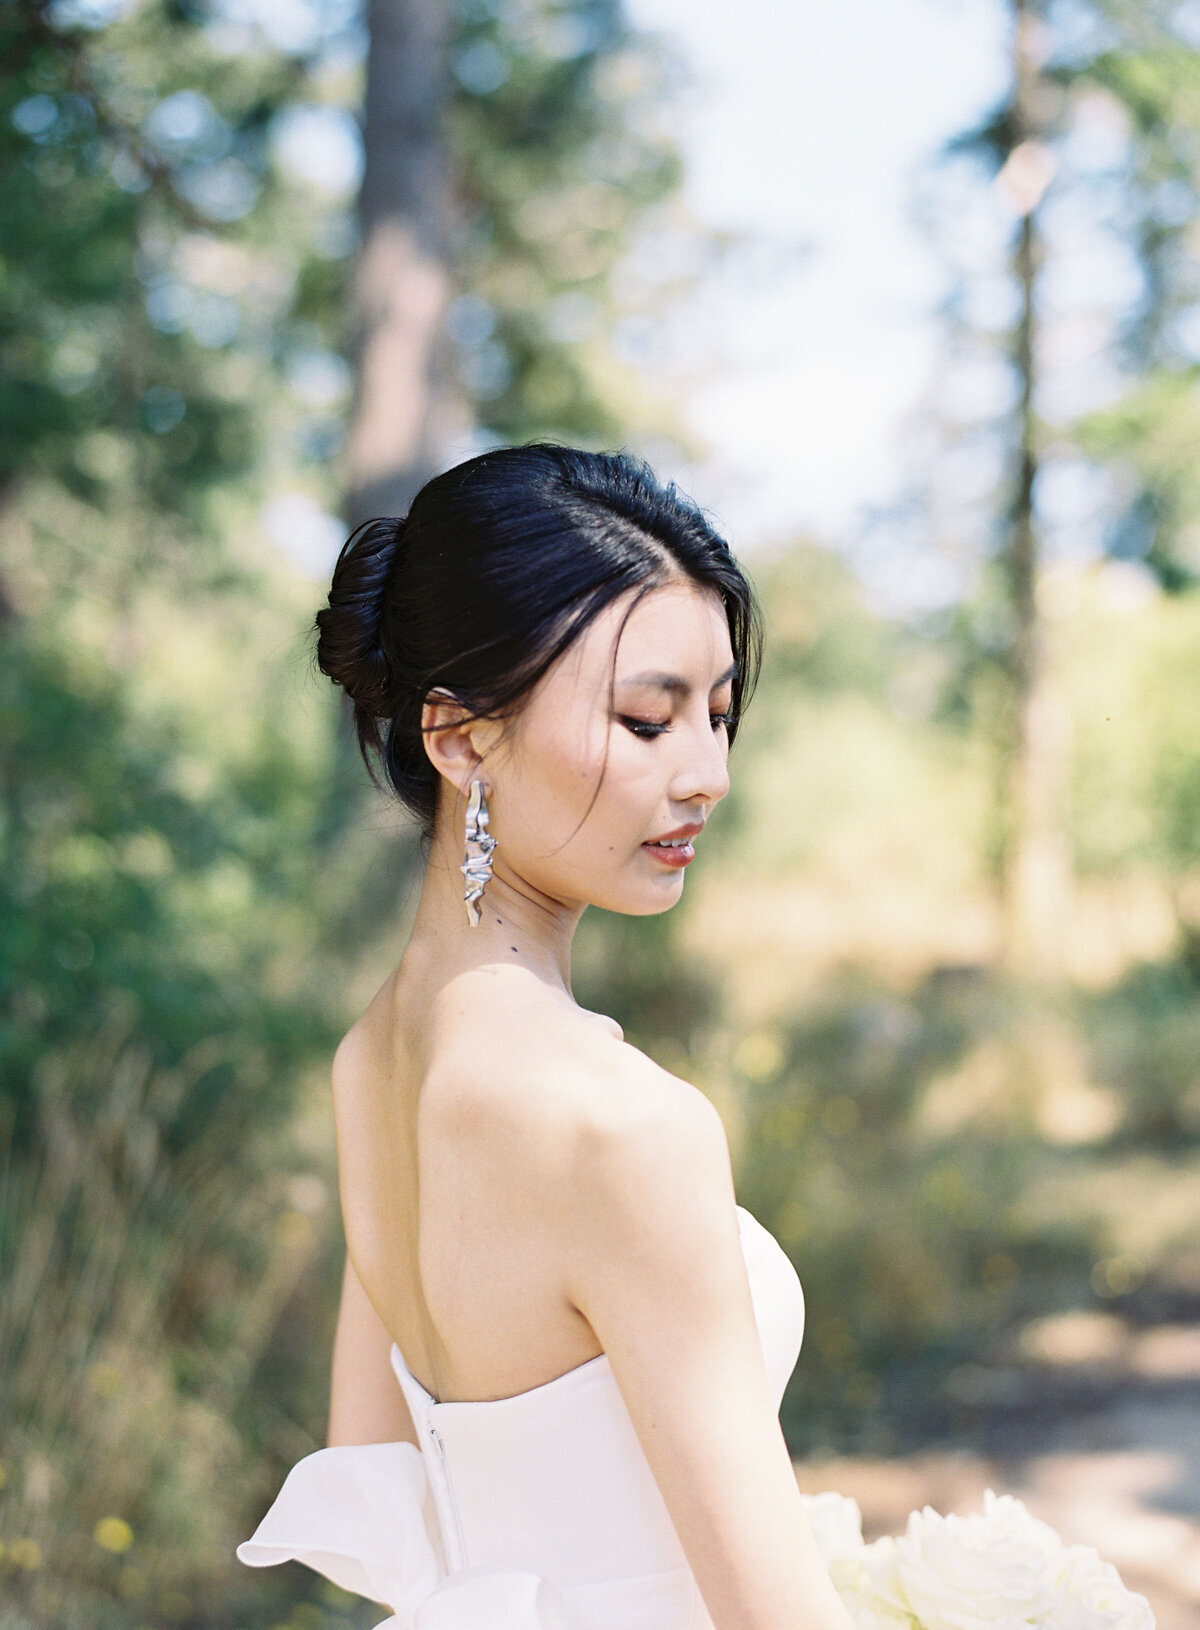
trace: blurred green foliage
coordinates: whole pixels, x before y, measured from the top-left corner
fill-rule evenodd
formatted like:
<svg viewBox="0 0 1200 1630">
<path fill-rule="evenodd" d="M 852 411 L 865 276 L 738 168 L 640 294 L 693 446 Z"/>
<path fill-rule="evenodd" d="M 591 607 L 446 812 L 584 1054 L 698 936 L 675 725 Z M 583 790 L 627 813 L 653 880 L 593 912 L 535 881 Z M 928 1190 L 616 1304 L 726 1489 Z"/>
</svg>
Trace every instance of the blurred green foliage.
<svg viewBox="0 0 1200 1630">
<path fill-rule="evenodd" d="M 0 640 L 0 1281 L 0 1625 L 360 1624 L 371 1611 L 300 1570 L 251 1574 L 232 1555 L 290 1465 L 323 1440 L 334 1294 L 342 1266 L 326 1077 L 333 1043 L 393 942 L 417 863 L 414 836 L 372 802 L 332 697 L 314 692 L 308 631 L 318 594 L 304 523 L 336 506 L 345 415 L 364 23 L 357 5 L 15 0 L 0 11 Z M 490 434 L 612 438 L 633 378 L 611 341 L 637 290 L 619 295 L 612 274 L 633 233 L 677 185 L 675 152 L 652 114 L 671 72 L 662 51 L 629 29 L 615 0 L 457 8 L 453 49 L 455 100 L 446 134 L 458 207 L 455 272 L 461 297 L 447 318 L 465 391 Z"/>
<path fill-rule="evenodd" d="M 127 1624 L 151 1611 L 178 1623 L 227 1590 L 227 1549 L 244 1522 L 242 1493 L 257 1446 L 243 1428 L 256 1358 L 313 1247 L 322 1187 L 289 1189 L 302 1165 L 287 1127 L 308 1067 L 332 1044 L 340 1017 L 318 965 L 331 926 L 318 880 L 341 825 L 338 734 L 294 684 L 293 648 L 302 603 L 283 564 L 230 546 L 266 487 L 272 436 L 297 432 L 301 417 L 280 382 L 290 356 L 315 344 L 308 292 L 323 260 L 308 231 L 325 223 L 272 162 L 270 123 L 307 90 L 305 66 L 274 51 L 229 56 L 183 7 L 143 5 L 105 29 L 81 7 L 9 5 L 0 21 L 0 203 L 5 223 L 0 309 L 4 668 L 0 684 L 0 1142 L 5 1180 L 0 1202 L 0 1389 L 6 1474 L 0 1514 L 6 1623 Z"/>
<path fill-rule="evenodd" d="M 453 270 L 463 293 L 449 315 L 461 376 L 482 428 L 507 442 L 549 434 L 593 445 L 625 441 L 632 426 L 659 429 L 672 418 L 668 404 L 649 400 L 631 365 L 649 345 L 646 329 L 663 300 L 688 274 L 671 270 L 684 240 L 703 245 L 679 203 L 680 159 L 666 120 L 680 69 L 663 44 L 634 32 L 617 0 L 513 4 L 468 0 L 460 8 L 451 60 L 454 88 L 448 138 L 458 180 Z M 675 253 L 651 267 L 650 245 L 670 225 Z M 642 246 L 636 270 L 628 253 L 635 236 Z"/>
<path fill-rule="evenodd" d="M 298 7 L 271 34 L 271 8 L 23 0 L 0 12 L 0 525 L 0 1278 L 0 1627 L 278 1624 L 306 1630 L 371 1622 L 370 1611 L 295 1569 L 250 1576 L 231 1557 L 288 1466 L 321 1442 L 340 1248 L 325 1073 L 331 1045 L 371 980 L 393 957 L 417 870 L 413 840 L 371 800 L 332 704 L 311 689 L 306 629 L 317 591 L 261 533 L 260 504 L 291 484 L 332 505 L 347 392 L 345 294 L 354 227 L 347 186 L 326 190 L 284 161 L 298 130 L 351 155 L 362 36 L 352 6 Z M 794 1447 L 897 1447 L 980 1429 L 1022 1374 L 1022 1331 L 1043 1313 L 1102 1304 L 1133 1320 L 1197 1314 L 1195 1171 L 1200 1135 L 1200 750 L 1193 727 L 1200 607 L 1190 593 L 1167 600 L 1130 567 L 1064 572 L 1049 626 L 1055 686 L 1073 721 L 1068 832 L 1077 872 L 1066 986 L 1039 994 L 995 977 L 988 672 L 978 607 L 925 630 L 873 613 L 844 563 L 800 543 L 758 569 L 769 618 L 769 662 L 683 907 L 663 919 L 588 917 L 577 944 L 579 999 L 616 1014 L 634 1041 L 713 1094 L 730 1126 L 741 1197 L 794 1255 L 809 1296 L 809 1338 L 784 1413 Z M 629 385 L 649 309 L 673 284 L 661 231 L 679 228 L 678 163 L 659 116 L 675 70 L 609 3 L 464 4 L 457 8 L 451 140 L 460 209 L 452 331 L 463 383 L 485 432 L 614 441 L 655 416 Z M 1087 430 L 1178 486 L 1176 547 L 1190 526 L 1188 370 L 1165 364 L 1153 413 L 1131 398 Z M 1167 142 L 1157 80 L 1145 126 Z"/>
<path fill-rule="evenodd" d="M 272 145 L 283 120 L 319 94 L 310 61 L 268 49 L 260 36 L 248 50 L 232 50 L 186 6 L 140 4 L 106 27 L 86 26 L 92 9 L 24 2 L 7 6 L 0 22 L 0 205 L 5 223 L 4 278 L 0 288 L 0 479 L 25 486 L 41 476 L 102 512 L 133 514 L 142 547 L 123 550 L 126 573 L 155 567 L 184 527 L 191 550 L 225 522 L 217 503 L 223 487 L 258 476 L 288 400 L 275 386 L 277 371 L 321 340 L 314 321 L 337 332 L 335 296 L 352 238 L 332 209 L 315 209 L 304 188 L 289 184 Z"/>
</svg>

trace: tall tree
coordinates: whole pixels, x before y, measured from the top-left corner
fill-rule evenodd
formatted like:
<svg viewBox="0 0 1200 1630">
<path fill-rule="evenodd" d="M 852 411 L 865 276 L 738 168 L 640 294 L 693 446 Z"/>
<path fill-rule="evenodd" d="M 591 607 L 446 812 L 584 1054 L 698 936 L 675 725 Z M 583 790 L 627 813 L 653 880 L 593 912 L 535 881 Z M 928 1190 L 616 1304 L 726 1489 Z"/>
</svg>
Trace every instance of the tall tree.
<svg viewBox="0 0 1200 1630">
<path fill-rule="evenodd" d="M 359 398 L 350 435 L 348 479 L 350 513 L 402 512 L 416 485 L 476 428 L 487 439 L 508 440 L 546 434 L 610 443 L 627 439 L 630 426 L 666 427 L 670 415 L 647 401 L 644 387 L 613 341 L 632 316 L 646 317 L 637 296 L 620 290 L 617 273 L 633 246 L 656 227 L 678 190 L 681 160 L 661 116 L 679 78 L 672 55 L 632 27 L 619 0 L 465 0 L 455 8 L 430 0 L 381 0 L 372 8 L 364 134 L 366 161 L 361 203 L 363 241 L 357 276 Z"/>
<path fill-rule="evenodd" d="M 1195 154 L 1200 135 L 1200 63 L 1185 36 L 1187 8 L 1108 1 L 1011 0 L 1012 69 L 1009 92 L 981 126 L 950 143 L 929 198 L 931 219 L 955 269 L 946 305 L 950 360 L 946 396 L 968 401 L 968 411 L 942 408 L 943 450 L 950 456 L 933 481 L 967 496 L 940 503 L 959 539 L 972 536 L 986 563 L 980 592 L 960 623 L 976 676 L 991 675 L 992 720 L 999 749 L 996 859 L 1002 889 L 1005 959 L 1016 973 L 1052 980 L 1060 976 L 1071 894 L 1070 721 L 1057 689 L 1038 596 L 1043 566 L 1063 548 L 1065 528 L 1087 526 L 1092 551 L 1139 561 L 1172 593 L 1192 585 L 1200 565 L 1192 540 L 1200 509 L 1200 489 L 1193 474 L 1200 423 L 1189 403 L 1200 352 L 1187 319 L 1200 290 L 1188 237 L 1198 212 Z M 1064 519 L 1063 492 L 1072 486 L 1091 506 L 1085 521 Z M 1094 275 L 1082 275 L 1085 252 Z"/>
<path fill-rule="evenodd" d="M 349 434 L 347 506 L 354 522 L 376 514 L 403 514 L 417 489 L 435 472 L 452 429 L 458 397 L 450 371 L 444 321 L 451 294 L 449 243 L 451 170 L 444 137 L 449 90 L 450 9 L 443 0 L 370 0 L 364 121 L 365 163 L 360 206 L 362 239 L 355 279 L 357 400 Z"/>
<path fill-rule="evenodd" d="M 1010 375 L 1006 410 L 991 427 L 997 448 L 1000 479 L 989 500 L 996 506 L 990 562 L 1005 614 L 992 655 L 998 679 L 995 725 L 998 747 L 996 858 L 1001 890 L 1004 961 L 1018 975 L 1053 981 L 1061 971 L 1062 931 L 1070 907 L 1071 861 L 1065 840 L 1064 718 L 1049 672 L 1037 588 L 1045 548 L 1036 494 L 1046 455 L 1046 434 L 1041 412 L 1044 379 L 1045 334 L 1039 284 L 1047 251 L 1040 209 L 1056 167 L 1053 146 L 1062 100 L 1047 71 L 1052 45 L 1042 0 L 1011 0 L 1010 89 L 984 126 L 951 143 L 948 155 L 978 164 L 993 182 L 992 195 L 1012 223 L 996 245 L 1003 274 L 1012 291 L 1012 318 L 998 331 L 981 337 L 962 316 L 969 303 L 960 288 L 949 303 L 956 344 L 969 354 L 980 346 L 1002 359 Z"/>
<path fill-rule="evenodd" d="M 1050 88 L 1046 82 L 1047 30 L 1032 0 L 1014 0 L 1012 23 L 1012 95 L 998 122 L 1005 157 L 998 175 L 1019 215 L 1011 252 L 1010 271 L 1018 293 L 1018 313 L 1012 337 L 1012 360 L 1017 379 L 1012 494 L 1001 555 L 1012 615 L 1008 662 L 1010 692 L 1006 730 L 1007 779 L 1002 857 L 1006 957 L 1015 972 L 1049 978 L 1058 976 L 1062 926 L 1070 900 L 1070 856 L 1063 839 L 1066 819 L 1061 708 L 1047 678 L 1037 594 L 1041 550 L 1034 494 L 1043 451 L 1036 404 L 1041 358 L 1037 279 L 1045 250 L 1036 213 L 1053 168 L 1048 145 Z"/>
</svg>

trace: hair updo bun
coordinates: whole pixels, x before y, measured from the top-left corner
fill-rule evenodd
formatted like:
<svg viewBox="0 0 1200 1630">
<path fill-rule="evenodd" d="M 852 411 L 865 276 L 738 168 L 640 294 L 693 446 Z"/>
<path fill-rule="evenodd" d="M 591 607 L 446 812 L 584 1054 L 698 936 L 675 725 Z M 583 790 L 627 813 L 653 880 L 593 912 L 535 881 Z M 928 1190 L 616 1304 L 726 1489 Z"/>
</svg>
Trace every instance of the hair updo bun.
<svg viewBox="0 0 1200 1630">
<path fill-rule="evenodd" d="M 318 639 L 317 660 L 321 671 L 343 688 L 365 720 L 385 718 L 391 714 L 393 698 L 391 666 L 380 642 L 385 587 L 405 524 L 402 519 L 382 518 L 366 522 L 355 530 L 341 551 L 333 574 L 328 607 L 317 614 Z"/>
<path fill-rule="evenodd" d="M 370 769 L 375 758 L 388 784 L 431 835 L 436 815 L 439 777 L 425 751 L 420 721 L 424 702 L 433 688 L 449 690 L 476 716 L 510 713 L 589 623 L 623 592 L 683 576 L 718 593 L 725 608 L 738 673 L 733 685 L 731 741 L 756 677 L 761 648 L 761 623 L 753 591 L 727 546 L 694 504 L 632 457 L 537 444 L 488 451 L 434 478 L 417 493 L 406 518 L 368 520 L 350 535 L 335 566 L 327 607 L 318 612 L 317 665 L 350 697 L 361 752 Z"/>
<path fill-rule="evenodd" d="M 384 517 L 362 523 L 345 542 L 335 566 L 327 606 L 317 614 L 317 663 L 322 672 L 343 689 L 353 706 L 354 723 L 360 749 L 373 777 L 372 756 L 381 759 L 387 780 L 404 803 L 419 816 L 426 830 L 431 830 L 436 800 L 436 774 L 424 751 L 419 722 L 425 693 L 411 682 L 411 667 L 405 684 L 405 665 L 388 615 L 395 601 L 388 588 L 407 528 L 407 519 Z M 396 727 L 397 713 L 406 715 L 399 732 Z"/>
</svg>

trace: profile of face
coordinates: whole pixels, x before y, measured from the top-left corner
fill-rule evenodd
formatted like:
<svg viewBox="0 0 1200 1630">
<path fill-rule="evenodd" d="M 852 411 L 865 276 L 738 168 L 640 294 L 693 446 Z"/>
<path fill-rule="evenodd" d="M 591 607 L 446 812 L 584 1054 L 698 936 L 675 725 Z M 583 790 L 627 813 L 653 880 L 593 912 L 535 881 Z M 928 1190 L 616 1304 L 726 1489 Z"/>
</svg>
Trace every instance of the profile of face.
<svg viewBox="0 0 1200 1630">
<path fill-rule="evenodd" d="M 456 754 L 452 730 L 431 754 L 442 773 L 463 794 L 475 776 L 485 781 L 491 811 L 490 830 L 498 842 L 493 861 L 495 880 L 573 909 L 589 904 L 629 915 L 655 914 L 676 903 L 700 828 L 729 787 L 727 722 L 735 667 L 725 609 L 714 590 L 680 577 L 641 594 L 626 592 L 602 611 L 544 675 L 508 725 L 478 720 L 464 730 L 480 760 L 474 765 Z"/>
</svg>

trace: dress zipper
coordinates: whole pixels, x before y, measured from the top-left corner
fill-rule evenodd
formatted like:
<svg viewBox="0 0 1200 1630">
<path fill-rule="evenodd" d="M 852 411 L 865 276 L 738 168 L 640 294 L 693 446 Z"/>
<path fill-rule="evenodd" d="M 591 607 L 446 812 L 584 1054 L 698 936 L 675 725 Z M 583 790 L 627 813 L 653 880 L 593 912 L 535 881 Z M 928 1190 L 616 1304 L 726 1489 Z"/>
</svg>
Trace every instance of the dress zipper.
<svg viewBox="0 0 1200 1630">
<path fill-rule="evenodd" d="M 452 1570 L 465 1565 L 465 1552 L 460 1519 L 452 1485 L 444 1443 L 436 1427 L 430 1424 L 429 1429 L 430 1436 L 436 1448 L 440 1465 L 440 1473 L 445 1502 L 451 1522 L 452 1534 L 448 1537 L 452 1543 L 448 1550 L 452 1549 L 454 1554 L 446 1559 Z"/>
</svg>

